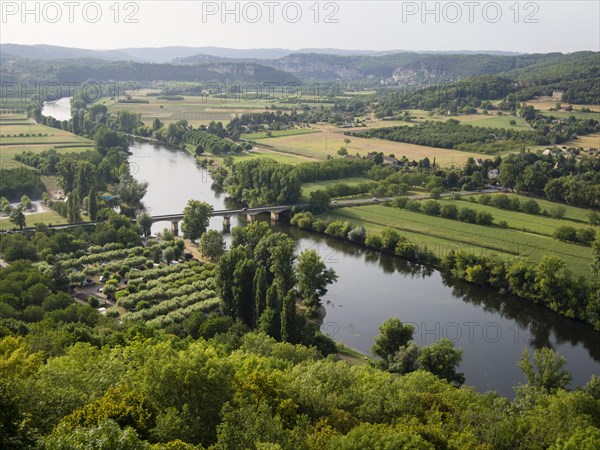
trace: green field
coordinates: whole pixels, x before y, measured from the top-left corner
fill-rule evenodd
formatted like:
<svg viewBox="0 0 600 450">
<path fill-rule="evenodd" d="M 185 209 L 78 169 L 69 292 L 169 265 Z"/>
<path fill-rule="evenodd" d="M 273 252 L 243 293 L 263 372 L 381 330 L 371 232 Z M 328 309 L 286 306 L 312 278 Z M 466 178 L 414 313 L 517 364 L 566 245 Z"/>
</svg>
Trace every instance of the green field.
<svg viewBox="0 0 600 450">
<path fill-rule="evenodd" d="M 0 118 L 0 136 L 0 159 L 3 164 L 10 163 L 16 163 L 13 157 L 26 151 L 38 153 L 54 148 L 59 152 L 64 153 L 75 153 L 84 151 L 93 147 L 93 141 L 80 136 L 75 135 L 67 131 L 37 124 L 31 121 L 28 121 L 21 116 L 14 120 L 7 120 L 3 114 Z M 40 134 L 40 133 L 48 136 L 31 136 L 33 134 Z M 30 134 L 30 136 L 18 136 L 20 134 Z"/>
<path fill-rule="evenodd" d="M 530 233 L 545 235 L 551 237 L 556 229 L 562 226 L 568 225 L 577 228 L 585 228 L 590 226 L 589 224 L 562 219 L 557 219 L 543 215 L 533 215 L 520 212 L 501 209 L 491 206 L 482 205 L 478 203 L 467 201 L 460 201 L 449 199 L 440 199 L 440 203 L 453 203 L 459 208 L 468 207 L 476 211 L 485 211 L 490 213 L 494 218 L 494 223 L 497 224 L 501 221 L 506 221 L 509 228 Z"/>
<path fill-rule="evenodd" d="M 46 225 L 53 225 L 66 224 L 68 220 L 56 212 L 52 211 L 48 211 L 40 213 L 32 214 L 26 214 L 26 227 L 33 227 L 37 224 L 42 223 Z M 0 230 L 7 230 L 16 229 L 16 227 L 10 222 L 8 218 L 4 217 L 0 219 Z M 86 217 L 84 215 L 82 220 L 87 221 Z"/>
<path fill-rule="evenodd" d="M 328 180 L 316 182 L 306 183 L 302 183 L 302 195 L 304 198 L 308 198 L 312 192 L 319 190 L 325 189 L 329 186 L 332 186 L 338 183 L 342 183 L 350 185 L 356 185 L 363 182 L 368 182 L 373 180 L 363 177 L 351 177 L 337 180 Z"/>
<path fill-rule="evenodd" d="M 285 136 L 303 135 L 304 134 L 318 133 L 321 131 L 309 128 L 295 128 L 293 129 L 285 130 L 271 131 L 271 136 L 268 136 L 267 132 L 262 132 L 246 134 L 241 137 L 249 140 L 260 139 L 275 138 Z"/>
<path fill-rule="evenodd" d="M 425 245 L 441 258 L 451 250 L 460 248 L 478 255 L 496 255 L 506 258 L 520 258 L 536 263 L 546 255 L 555 255 L 561 258 L 574 273 L 589 278 L 593 277 L 591 270 L 592 252 L 590 247 L 558 241 L 550 237 L 509 229 L 476 225 L 379 205 L 335 209 L 322 217 L 331 220 L 346 220 L 356 225 L 363 225 L 371 232 L 380 232 L 386 227 L 392 227 L 401 231 L 403 235 L 419 245 Z"/>
<path fill-rule="evenodd" d="M 579 119 L 591 119 L 595 120 L 600 121 L 600 112 L 584 112 L 574 111 L 570 112 L 560 110 L 562 111 L 541 111 L 541 114 L 545 116 L 553 116 L 557 118 L 561 118 L 565 119 L 571 117 L 569 116 L 573 116 Z"/>
<path fill-rule="evenodd" d="M 523 195 L 507 193 L 508 197 L 517 197 L 522 202 L 532 199 L 536 201 L 540 206 L 541 210 L 550 211 L 556 207 L 561 206 L 565 208 L 565 214 L 562 220 L 567 220 L 577 222 L 582 222 L 589 225 L 588 216 L 590 210 L 567 205 L 560 203 L 552 202 L 544 199 L 534 198 Z M 474 195 L 473 198 L 478 200 L 481 195 Z M 537 216 L 525 215 L 529 218 Z M 468 206 L 474 206 L 469 201 Z M 510 212 L 513 214 L 521 214 L 517 212 Z M 548 217 L 545 218 L 548 220 L 555 220 Z M 501 211 L 503 210 L 496 209 L 496 211 Z M 570 223 L 567 225 L 575 225 Z"/>
</svg>

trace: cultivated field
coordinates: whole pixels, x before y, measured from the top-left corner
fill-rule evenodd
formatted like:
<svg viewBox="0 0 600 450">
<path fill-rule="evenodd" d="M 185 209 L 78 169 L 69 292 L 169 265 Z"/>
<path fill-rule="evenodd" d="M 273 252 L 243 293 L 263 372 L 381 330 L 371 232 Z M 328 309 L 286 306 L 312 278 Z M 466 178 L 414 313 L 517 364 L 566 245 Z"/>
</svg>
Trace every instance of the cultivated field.
<svg viewBox="0 0 600 450">
<path fill-rule="evenodd" d="M 463 165 L 469 157 L 480 158 L 482 154 L 422 146 L 376 139 L 370 139 L 347 136 L 340 133 L 330 132 L 317 133 L 264 139 L 257 139 L 257 143 L 272 146 L 274 150 L 319 158 L 324 158 L 328 155 L 335 156 L 338 149 L 343 146 L 347 147 L 348 153 L 352 155 L 357 154 L 364 156 L 371 152 L 382 152 L 386 155 L 392 154 L 399 158 L 405 156 L 410 160 L 418 160 L 428 157 L 431 161 L 435 158 L 437 164 L 442 166 L 457 165 Z M 352 141 L 348 146 L 344 141 L 347 137 Z"/>
<path fill-rule="evenodd" d="M 471 224 L 390 207 L 374 205 L 368 206 L 337 209 L 325 214 L 324 218 L 331 220 L 347 220 L 356 225 L 362 225 L 370 231 L 379 233 L 386 227 L 396 228 L 405 236 L 420 245 L 425 245 L 441 258 L 451 250 L 460 248 L 478 255 L 497 255 L 504 258 L 519 258 L 537 263 L 546 255 L 555 255 L 561 258 L 574 273 L 589 278 L 593 277 L 591 270 L 592 252 L 590 247 L 558 241 L 550 237 L 509 229 Z"/>
<path fill-rule="evenodd" d="M 14 159 L 15 155 L 28 151 L 39 153 L 54 148 L 59 152 L 70 153 L 81 152 L 93 147 L 93 143 L 91 140 L 78 136 L 66 131 L 42 125 L 37 124 L 23 116 L 16 116 L 12 119 L 7 119 L 4 114 L 0 118 L 0 159 L 3 165 L 9 165 L 17 163 Z"/>
<path fill-rule="evenodd" d="M 142 114 L 142 121 L 149 126 L 156 117 L 166 124 L 182 120 L 187 120 L 189 124 L 195 127 L 207 124 L 211 121 L 220 121 L 226 124 L 237 115 L 247 112 L 262 112 L 269 106 L 267 101 L 253 102 L 241 99 L 229 98 L 218 99 L 204 96 L 185 96 L 183 100 L 168 100 L 150 96 L 133 96 L 134 100 L 148 101 L 148 103 L 118 103 L 108 98 L 103 98 L 98 102 L 106 105 L 112 113 L 125 110 Z"/>
</svg>

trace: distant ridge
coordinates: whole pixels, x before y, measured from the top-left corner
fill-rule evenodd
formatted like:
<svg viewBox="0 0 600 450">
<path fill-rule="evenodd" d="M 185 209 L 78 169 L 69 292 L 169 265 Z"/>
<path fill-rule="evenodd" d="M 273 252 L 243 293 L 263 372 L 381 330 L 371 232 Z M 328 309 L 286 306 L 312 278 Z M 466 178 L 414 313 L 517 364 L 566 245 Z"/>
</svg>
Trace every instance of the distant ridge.
<svg viewBox="0 0 600 450">
<path fill-rule="evenodd" d="M 163 63 L 198 55 L 204 55 L 219 58 L 252 60 L 261 59 L 277 59 L 296 54 L 326 54 L 342 56 L 380 56 L 403 53 L 438 54 L 476 54 L 499 55 L 517 55 L 518 53 L 498 51 L 474 51 L 470 50 L 452 51 L 428 51 L 414 52 L 407 50 L 388 50 L 384 51 L 323 48 L 306 48 L 295 50 L 279 48 L 267 48 L 241 49 L 207 46 L 199 47 L 177 46 L 137 48 L 128 48 L 108 50 L 96 50 L 49 45 L 43 44 L 27 45 L 7 43 L 0 45 L 0 53 L 23 57 L 48 60 L 57 59 L 70 59 L 93 58 L 111 61 L 125 61 Z"/>
</svg>

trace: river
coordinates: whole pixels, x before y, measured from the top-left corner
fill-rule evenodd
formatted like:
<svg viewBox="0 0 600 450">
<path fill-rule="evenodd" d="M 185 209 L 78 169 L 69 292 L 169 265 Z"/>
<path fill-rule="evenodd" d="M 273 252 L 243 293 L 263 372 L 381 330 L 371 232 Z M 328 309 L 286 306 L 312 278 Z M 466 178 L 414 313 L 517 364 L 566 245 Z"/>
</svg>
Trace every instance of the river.
<svg viewBox="0 0 600 450">
<path fill-rule="evenodd" d="M 313 248 L 317 250 L 328 266 L 334 268 L 339 278 L 330 288 L 324 299 L 326 314 L 322 328 L 323 332 L 355 349 L 368 354 L 380 324 L 391 316 L 415 325 L 415 341 L 422 346 L 444 337 L 453 340 L 464 352 L 460 370 L 465 373 L 466 383 L 481 391 L 494 390 L 508 397 L 513 397 L 513 387 L 525 380 L 516 364 L 522 351 L 549 345 L 567 358 L 567 367 L 573 376 L 572 386 L 584 385 L 591 375 L 600 373 L 600 334 L 587 325 L 565 318 L 537 305 L 510 296 L 501 296 L 492 290 L 450 280 L 438 271 L 412 264 L 391 255 L 383 255 L 337 239 L 298 230 L 283 224 L 275 224 L 275 228 L 289 234 L 299 242 L 299 249 Z M 190 198 L 206 201 L 219 210 L 227 206 L 225 194 L 213 191 L 210 173 L 196 165 L 194 159 L 186 152 L 148 143 L 134 142 L 131 147 L 130 165 L 134 177 L 151 183 L 143 203 L 153 215 L 181 212 Z M 222 218 L 213 218 L 211 227 L 222 230 Z M 244 218 L 232 218 L 232 226 L 245 223 Z M 170 224 L 155 224 L 154 233 Z"/>
<path fill-rule="evenodd" d="M 54 101 L 50 101 L 44 102 L 42 110 L 42 114 L 45 116 L 51 116 L 60 121 L 67 120 L 71 119 L 71 113 L 70 109 L 71 97 L 64 97 Z"/>
</svg>

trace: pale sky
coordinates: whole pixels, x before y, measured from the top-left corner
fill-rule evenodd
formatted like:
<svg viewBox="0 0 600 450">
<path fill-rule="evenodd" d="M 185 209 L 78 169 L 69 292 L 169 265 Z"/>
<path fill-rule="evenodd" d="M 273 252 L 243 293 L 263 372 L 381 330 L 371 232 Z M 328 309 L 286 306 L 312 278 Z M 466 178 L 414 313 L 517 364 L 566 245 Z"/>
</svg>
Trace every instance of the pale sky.
<svg viewBox="0 0 600 450">
<path fill-rule="evenodd" d="M 448 2 L 372 1 L 258 1 L 254 2 L 154 1 L 84 1 L 26 2 L 1 0 L 0 43 L 45 44 L 94 49 L 110 49 L 130 47 L 195 46 L 212 46 L 236 48 L 325 48 L 391 50 L 498 50 L 522 52 L 571 52 L 581 50 L 600 50 L 600 5 L 599 1 L 465 1 Z M 33 12 L 23 15 L 23 3 Z M 423 5 L 431 12 L 423 17 Z M 223 18 L 224 8 L 232 11 Z"/>
</svg>

